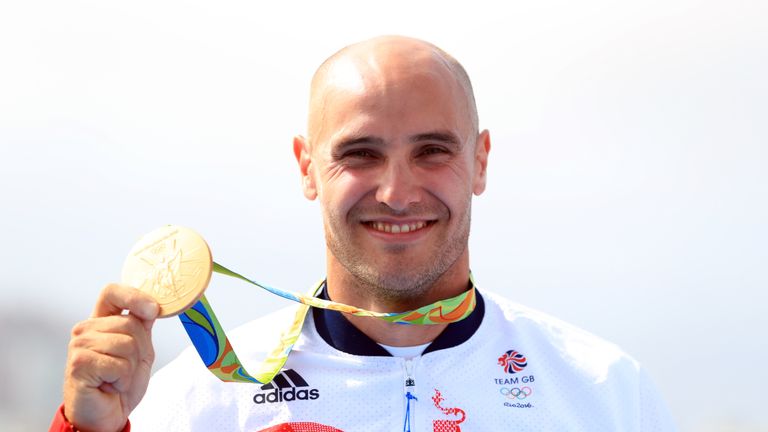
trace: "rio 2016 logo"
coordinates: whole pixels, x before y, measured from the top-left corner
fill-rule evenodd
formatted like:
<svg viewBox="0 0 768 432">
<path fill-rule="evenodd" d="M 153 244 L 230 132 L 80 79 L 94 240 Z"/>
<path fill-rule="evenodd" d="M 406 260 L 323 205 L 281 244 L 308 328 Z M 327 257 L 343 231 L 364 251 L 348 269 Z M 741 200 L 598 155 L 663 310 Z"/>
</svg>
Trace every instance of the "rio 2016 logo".
<svg viewBox="0 0 768 432">
<path fill-rule="evenodd" d="M 523 370 L 527 365 L 527 361 L 526 357 L 522 354 L 514 350 L 509 350 L 500 357 L 498 359 L 498 364 L 503 367 L 504 371 L 510 374 L 514 374 Z"/>
</svg>

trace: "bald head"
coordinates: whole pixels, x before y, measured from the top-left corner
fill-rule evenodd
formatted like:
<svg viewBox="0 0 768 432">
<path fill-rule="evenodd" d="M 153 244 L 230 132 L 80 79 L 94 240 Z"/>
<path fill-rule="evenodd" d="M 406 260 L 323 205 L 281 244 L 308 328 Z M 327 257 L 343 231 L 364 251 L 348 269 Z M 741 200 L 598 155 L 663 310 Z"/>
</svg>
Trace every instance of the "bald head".
<svg viewBox="0 0 768 432">
<path fill-rule="evenodd" d="M 369 92 L 386 92 L 388 87 L 397 86 L 413 77 L 447 81 L 460 96 L 460 101 L 472 134 L 476 135 L 478 131 L 478 118 L 475 100 L 469 76 L 459 62 L 438 47 L 425 41 L 401 36 L 382 36 L 357 43 L 343 48 L 324 61 L 315 73 L 311 84 L 308 129 L 308 139 L 310 143 L 322 134 L 325 111 L 334 107 L 328 105 L 332 95 L 340 91 Z"/>
</svg>

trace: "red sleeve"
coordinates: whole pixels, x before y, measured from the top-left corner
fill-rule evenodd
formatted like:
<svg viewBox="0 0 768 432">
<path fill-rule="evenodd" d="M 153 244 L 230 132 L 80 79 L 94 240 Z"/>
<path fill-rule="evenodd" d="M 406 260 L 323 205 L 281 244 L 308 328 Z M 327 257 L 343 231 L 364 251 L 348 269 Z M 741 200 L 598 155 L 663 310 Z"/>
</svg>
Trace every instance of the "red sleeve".
<svg viewBox="0 0 768 432">
<path fill-rule="evenodd" d="M 56 413 L 49 428 L 49 432 L 77 432 L 77 430 L 68 420 L 64 414 L 64 405 L 62 404 Z M 125 426 L 121 432 L 130 432 L 130 421 L 127 421 Z"/>
</svg>

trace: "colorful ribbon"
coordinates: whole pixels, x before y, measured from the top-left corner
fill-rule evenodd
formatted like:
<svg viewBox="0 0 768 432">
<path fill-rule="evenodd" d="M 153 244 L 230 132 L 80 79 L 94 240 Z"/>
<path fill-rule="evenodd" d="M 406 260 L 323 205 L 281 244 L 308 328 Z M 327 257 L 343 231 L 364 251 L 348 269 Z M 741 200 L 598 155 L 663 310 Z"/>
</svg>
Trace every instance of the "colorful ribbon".
<svg viewBox="0 0 768 432">
<path fill-rule="evenodd" d="M 471 288 L 459 295 L 427 305 L 412 311 L 397 313 L 374 312 L 356 307 L 315 297 L 324 285 L 323 280 L 314 286 L 310 295 L 297 294 L 261 284 L 232 271 L 214 262 L 213 267 L 214 272 L 236 278 L 257 286 L 279 296 L 301 304 L 288 331 L 282 334 L 278 345 L 259 366 L 257 371 L 252 375 L 245 370 L 205 296 L 189 309 L 179 316 L 185 329 L 203 362 L 210 371 L 222 381 L 266 384 L 276 376 L 285 363 L 299 335 L 310 306 L 325 309 L 334 310 L 358 316 L 376 317 L 392 323 L 425 325 L 444 324 L 459 321 L 467 317 L 474 309 L 476 302 L 474 282 L 470 273 Z"/>
</svg>

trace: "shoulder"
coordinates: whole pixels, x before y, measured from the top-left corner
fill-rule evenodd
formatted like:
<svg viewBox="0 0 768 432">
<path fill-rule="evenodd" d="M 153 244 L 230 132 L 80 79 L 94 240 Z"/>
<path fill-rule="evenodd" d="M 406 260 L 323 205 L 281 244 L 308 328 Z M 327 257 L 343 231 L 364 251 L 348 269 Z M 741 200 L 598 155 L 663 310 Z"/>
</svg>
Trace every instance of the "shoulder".
<svg viewBox="0 0 768 432">
<path fill-rule="evenodd" d="M 608 373 L 617 373 L 625 375 L 638 375 L 640 367 L 638 362 L 626 353 L 617 345 L 587 331 L 543 312 L 513 302 L 495 293 L 483 290 L 483 296 L 486 301 L 486 319 L 496 327 L 505 329 L 509 338 L 516 341 L 516 345 L 525 346 L 531 352 L 553 364 L 576 371 L 591 379 L 603 378 Z"/>
<path fill-rule="evenodd" d="M 451 349 L 426 355 L 425 364 L 436 377 L 435 381 L 446 394 L 459 395 L 466 391 L 467 383 L 462 377 L 471 376 L 474 398 L 463 402 L 467 408 L 474 406 L 475 412 L 514 413 L 521 430 L 618 430 L 638 432 L 673 431 L 674 426 L 662 399 L 639 363 L 617 345 L 576 326 L 537 310 L 518 304 L 483 288 L 482 293 L 484 312 L 482 323 L 473 337 L 466 343 Z M 499 426 L 495 425 L 482 430 L 497 430 Z M 489 413 L 485 418 L 494 419 Z"/>
</svg>

